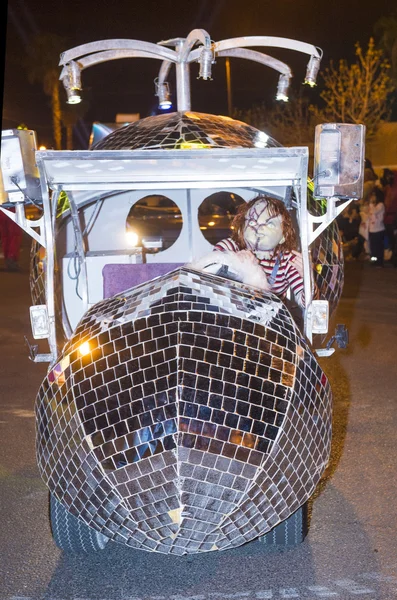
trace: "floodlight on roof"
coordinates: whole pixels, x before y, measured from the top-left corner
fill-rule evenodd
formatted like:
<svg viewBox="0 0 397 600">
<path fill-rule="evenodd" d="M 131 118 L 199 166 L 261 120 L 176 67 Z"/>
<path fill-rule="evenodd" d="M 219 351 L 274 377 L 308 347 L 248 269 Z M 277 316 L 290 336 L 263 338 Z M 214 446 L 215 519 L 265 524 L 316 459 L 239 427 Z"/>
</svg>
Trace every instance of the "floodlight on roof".
<svg viewBox="0 0 397 600">
<path fill-rule="evenodd" d="M 199 74 L 199 78 L 206 80 L 211 78 L 212 64 L 215 62 L 214 57 L 214 53 L 211 47 L 207 47 L 203 46 L 201 50 L 200 55 L 198 61 L 200 65 Z"/>
<path fill-rule="evenodd" d="M 67 98 L 67 103 L 70 104 L 77 104 L 81 102 L 82 100 L 81 96 L 79 92 L 79 91 L 73 89 L 73 90 L 66 88 Z"/>
<path fill-rule="evenodd" d="M 316 80 L 317 76 L 320 66 L 320 58 L 316 56 L 312 55 L 307 66 L 306 76 L 304 82 L 312 87 L 316 85 Z"/>
<path fill-rule="evenodd" d="M 277 89 L 276 100 L 281 101 L 287 102 L 288 100 L 288 91 L 290 80 L 290 76 L 287 74 L 281 74 L 278 81 Z"/>
<path fill-rule="evenodd" d="M 67 71 L 66 81 L 64 81 L 64 84 L 67 95 L 67 104 L 76 104 L 82 102 L 81 93 L 81 71 L 79 65 L 75 61 L 71 61 L 66 65 Z"/>
<path fill-rule="evenodd" d="M 155 81 L 155 94 L 159 99 L 159 108 L 163 110 L 168 110 L 172 105 L 171 96 L 168 82 L 159 82 L 157 78 Z"/>
</svg>

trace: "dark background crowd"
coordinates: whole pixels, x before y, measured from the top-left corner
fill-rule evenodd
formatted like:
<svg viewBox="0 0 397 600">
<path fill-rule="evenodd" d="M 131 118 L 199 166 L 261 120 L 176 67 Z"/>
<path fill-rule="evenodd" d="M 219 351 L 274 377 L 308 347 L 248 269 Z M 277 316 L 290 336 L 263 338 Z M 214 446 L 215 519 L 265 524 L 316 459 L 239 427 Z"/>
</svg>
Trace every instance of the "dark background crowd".
<svg viewBox="0 0 397 600">
<path fill-rule="evenodd" d="M 375 266 L 381 268 L 386 264 L 397 267 L 397 171 L 385 168 L 380 176 L 374 170 L 370 161 L 366 158 L 365 165 L 363 197 L 359 200 L 351 202 L 338 217 L 338 224 L 341 232 L 344 250 L 345 260 L 369 260 Z"/>
</svg>

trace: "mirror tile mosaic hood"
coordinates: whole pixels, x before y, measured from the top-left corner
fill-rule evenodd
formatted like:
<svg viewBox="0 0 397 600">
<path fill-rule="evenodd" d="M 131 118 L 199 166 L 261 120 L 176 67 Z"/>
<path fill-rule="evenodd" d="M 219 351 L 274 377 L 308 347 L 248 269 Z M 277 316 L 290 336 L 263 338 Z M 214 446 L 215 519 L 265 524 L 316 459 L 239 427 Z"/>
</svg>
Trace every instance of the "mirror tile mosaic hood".
<svg viewBox="0 0 397 600">
<path fill-rule="evenodd" d="M 311 496 L 329 458 L 331 435 L 331 395 L 329 383 L 283 303 L 272 294 L 256 293 L 252 287 L 181 268 L 95 305 L 86 314 L 40 388 L 36 406 L 38 425 L 37 449 L 41 474 L 52 493 L 76 516 L 111 539 L 143 550 L 180 554 L 227 549 L 257 538 L 294 512 Z M 81 357 L 78 349 L 83 341 L 89 341 L 91 352 Z"/>
</svg>

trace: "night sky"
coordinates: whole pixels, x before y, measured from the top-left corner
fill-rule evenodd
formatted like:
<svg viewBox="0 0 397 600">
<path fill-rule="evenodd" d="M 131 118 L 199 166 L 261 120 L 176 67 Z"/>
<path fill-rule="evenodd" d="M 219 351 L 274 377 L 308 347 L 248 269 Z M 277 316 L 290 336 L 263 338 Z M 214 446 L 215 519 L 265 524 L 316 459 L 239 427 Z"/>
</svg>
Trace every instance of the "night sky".
<svg viewBox="0 0 397 600">
<path fill-rule="evenodd" d="M 206 29 L 214 41 L 245 35 L 270 35 L 296 39 L 319 46 L 324 52 L 322 67 L 341 58 L 354 59 L 354 45 L 357 40 L 365 47 L 374 31 L 374 24 L 382 16 L 388 16 L 392 11 L 391 0 L 378 0 L 366 9 L 362 0 L 232 0 L 140 0 L 85 0 L 9 0 L 8 5 L 5 44 L 4 92 L 2 129 L 17 127 L 21 122 L 38 133 L 39 142 L 50 147 L 53 142 L 50 103 L 40 84 L 29 84 L 26 72 L 21 65 L 21 60 L 29 51 L 29 44 L 35 33 L 53 33 L 66 38 L 66 50 L 78 45 L 103 39 L 126 38 L 153 42 L 176 37 L 185 37 L 194 28 Z M 86 114 L 75 129 L 75 148 L 86 148 L 92 121 L 113 122 L 117 113 L 139 113 L 142 118 L 156 111 L 153 81 L 158 73 L 161 61 L 137 58 L 113 61 L 84 70 L 82 75 L 85 94 L 89 104 Z M 260 101 L 269 102 L 274 97 L 278 76 L 276 72 L 261 65 L 235 59 L 231 62 L 233 105 L 243 110 Z M 213 81 L 197 81 L 198 65 L 191 66 L 192 109 L 202 112 L 227 115 L 227 101 L 224 59 L 219 59 L 213 69 Z M 261 50 L 286 62 L 293 69 L 295 90 L 299 88 L 304 78 L 308 56 L 297 52 L 262 48 Z M 318 89 L 309 92 L 315 100 L 321 88 L 320 77 Z"/>
</svg>

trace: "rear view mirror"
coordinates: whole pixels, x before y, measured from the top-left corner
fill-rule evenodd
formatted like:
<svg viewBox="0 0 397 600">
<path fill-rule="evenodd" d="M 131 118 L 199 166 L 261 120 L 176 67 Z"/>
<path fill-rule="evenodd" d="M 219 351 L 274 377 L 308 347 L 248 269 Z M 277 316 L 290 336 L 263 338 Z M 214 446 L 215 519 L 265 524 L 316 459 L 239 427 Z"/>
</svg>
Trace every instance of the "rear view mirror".
<svg viewBox="0 0 397 600">
<path fill-rule="evenodd" d="M 316 126 L 315 133 L 314 168 L 314 197 L 319 198 L 335 197 L 344 199 L 349 198 L 358 199 L 362 197 L 363 191 L 365 147 L 365 125 L 329 123 Z"/>
<path fill-rule="evenodd" d="M 41 192 L 39 174 L 35 158 L 35 152 L 37 148 L 37 143 L 35 131 L 30 130 L 25 130 L 11 129 L 2 131 L 1 142 L 1 166 L 3 186 L 2 191 L 3 195 L 8 194 L 8 200 L 11 202 L 24 202 L 25 198 L 41 201 Z"/>
</svg>

